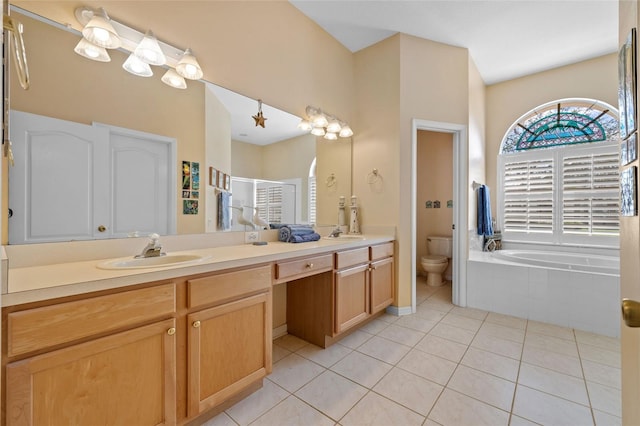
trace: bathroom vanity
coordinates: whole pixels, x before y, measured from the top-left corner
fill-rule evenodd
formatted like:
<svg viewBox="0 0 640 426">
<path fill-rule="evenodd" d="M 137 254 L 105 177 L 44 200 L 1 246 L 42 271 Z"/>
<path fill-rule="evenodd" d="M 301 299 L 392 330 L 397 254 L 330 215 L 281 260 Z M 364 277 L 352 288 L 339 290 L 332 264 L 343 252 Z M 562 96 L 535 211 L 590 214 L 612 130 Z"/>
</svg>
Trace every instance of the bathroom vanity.
<svg viewBox="0 0 640 426">
<path fill-rule="evenodd" d="M 393 237 L 367 237 L 361 240 L 335 239 L 300 245 L 275 242 L 260 247 L 248 245 L 220 247 L 189 251 L 206 259 L 200 263 L 148 269 L 100 269 L 95 266 L 105 261 L 87 261 L 22 268 L 9 271 L 9 290 L 2 311 L 2 355 L 4 408 L 3 425 L 47 424 L 53 419 L 60 424 L 199 424 L 258 389 L 272 368 L 272 285 L 287 285 L 287 326 L 290 333 L 324 347 L 338 340 L 364 322 L 382 313 L 394 298 Z"/>
</svg>

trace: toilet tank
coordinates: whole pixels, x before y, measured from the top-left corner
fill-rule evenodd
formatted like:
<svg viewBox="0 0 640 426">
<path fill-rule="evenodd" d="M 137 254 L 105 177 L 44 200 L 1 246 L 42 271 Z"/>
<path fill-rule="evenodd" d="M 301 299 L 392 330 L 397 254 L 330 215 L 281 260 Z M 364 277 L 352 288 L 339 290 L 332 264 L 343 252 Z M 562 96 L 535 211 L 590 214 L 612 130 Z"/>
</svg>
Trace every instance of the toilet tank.
<svg viewBox="0 0 640 426">
<path fill-rule="evenodd" d="M 448 236 L 427 236 L 427 249 L 429 254 L 436 255 L 441 255 L 450 258 L 452 257 L 452 237 Z"/>
</svg>

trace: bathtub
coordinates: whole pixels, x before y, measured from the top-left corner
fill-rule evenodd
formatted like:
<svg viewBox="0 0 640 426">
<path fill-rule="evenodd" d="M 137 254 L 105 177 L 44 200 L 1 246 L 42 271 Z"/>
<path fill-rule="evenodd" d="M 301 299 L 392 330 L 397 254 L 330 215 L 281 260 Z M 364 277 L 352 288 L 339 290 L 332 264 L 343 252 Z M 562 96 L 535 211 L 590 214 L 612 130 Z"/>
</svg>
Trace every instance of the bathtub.
<svg viewBox="0 0 640 426">
<path fill-rule="evenodd" d="M 500 250 L 492 253 L 471 251 L 467 267 L 467 305 L 471 307 L 532 320 L 539 321 L 615 337 L 620 337 L 620 308 L 619 257 L 613 256 L 538 250 Z"/>
</svg>

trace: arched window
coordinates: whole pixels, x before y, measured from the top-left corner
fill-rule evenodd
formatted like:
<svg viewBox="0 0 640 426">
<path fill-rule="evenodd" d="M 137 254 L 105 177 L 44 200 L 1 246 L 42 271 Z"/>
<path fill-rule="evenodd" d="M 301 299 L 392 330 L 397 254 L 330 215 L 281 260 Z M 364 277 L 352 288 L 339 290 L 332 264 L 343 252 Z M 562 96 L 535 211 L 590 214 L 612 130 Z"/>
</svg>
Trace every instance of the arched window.
<svg viewBox="0 0 640 426">
<path fill-rule="evenodd" d="M 616 109 L 602 102 L 588 99 L 564 99 L 544 104 L 525 114 L 512 125 L 503 138 L 498 161 L 498 199 L 499 221 L 505 241 L 536 242 L 546 242 L 556 244 L 590 244 L 614 247 L 618 245 L 619 221 L 619 152 L 618 147 L 619 133 L 618 114 Z"/>
</svg>

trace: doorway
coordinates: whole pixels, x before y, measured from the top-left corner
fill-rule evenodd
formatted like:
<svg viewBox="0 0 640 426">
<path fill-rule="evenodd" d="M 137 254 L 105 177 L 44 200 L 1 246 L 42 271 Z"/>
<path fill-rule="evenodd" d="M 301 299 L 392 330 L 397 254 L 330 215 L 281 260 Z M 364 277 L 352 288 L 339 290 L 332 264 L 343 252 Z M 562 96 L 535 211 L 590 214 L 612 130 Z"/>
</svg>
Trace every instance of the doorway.
<svg viewBox="0 0 640 426">
<path fill-rule="evenodd" d="M 457 306 L 466 306 L 466 263 L 468 251 L 468 156 L 467 127 L 459 124 L 438 122 L 418 119 L 412 119 L 411 171 L 411 261 L 412 275 L 411 273 L 412 312 L 416 313 L 416 298 L 417 242 L 417 159 L 418 131 L 423 130 L 441 133 L 448 133 L 452 135 L 453 145 L 453 227 L 452 234 L 453 244 L 452 301 Z"/>
</svg>

